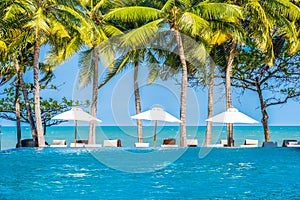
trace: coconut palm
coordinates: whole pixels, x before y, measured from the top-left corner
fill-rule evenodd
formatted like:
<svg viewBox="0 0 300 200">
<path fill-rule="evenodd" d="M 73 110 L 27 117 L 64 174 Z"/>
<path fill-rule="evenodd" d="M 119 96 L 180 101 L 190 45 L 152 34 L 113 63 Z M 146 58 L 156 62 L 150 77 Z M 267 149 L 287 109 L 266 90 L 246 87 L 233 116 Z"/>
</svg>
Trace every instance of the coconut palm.
<svg viewBox="0 0 300 200">
<path fill-rule="evenodd" d="M 244 19 L 240 26 L 244 28 L 246 38 L 250 38 L 256 42 L 257 47 L 268 54 L 269 60 L 267 64 L 268 66 L 272 66 L 274 61 L 274 53 L 272 41 L 272 37 L 274 37 L 274 33 L 278 34 L 287 39 L 291 52 L 294 52 L 298 45 L 297 32 L 294 25 L 295 20 L 299 19 L 299 8 L 289 1 L 283 0 L 260 1 L 258 0 L 246 0 L 242 1 L 230 2 L 243 7 L 243 11 Z M 232 32 L 231 43 L 226 70 L 226 109 L 232 107 L 231 90 L 231 77 L 234 58 L 235 56 L 235 51 L 237 44 L 242 45 L 241 37 L 236 36 L 236 32 L 233 28 Z M 232 124 L 227 125 L 228 143 L 229 146 L 233 146 Z M 265 123 L 266 119 L 262 119 L 262 123 Z"/>
<path fill-rule="evenodd" d="M 41 47 L 47 40 L 50 35 L 56 35 L 61 38 L 65 37 L 69 37 L 67 33 L 55 14 L 56 6 L 57 6 L 56 1 L 44 0 L 8 0 L 4 2 L 7 3 L 6 13 L 4 18 L 5 20 L 14 19 L 19 19 L 23 22 L 24 26 L 22 28 L 25 30 L 31 31 L 34 36 L 34 57 L 33 61 L 34 83 L 34 97 L 35 107 L 34 107 L 36 119 L 37 134 L 38 146 L 41 147 L 45 146 L 45 141 L 42 129 L 42 124 L 40 106 L 40 96 L 39 73 L 39 63 L 40 51 Z"/>
<path fill-rule="evenodd" d="M 182 76 L 181 83 L 180 118 L 182 122 L 180 126 L 180 146 L 186 146 L 186 101 L 187 79 L 187 72 L 188 70 L 186 60 L 186 55 L 182 39 L 181 32 L 185 33 L 194 37 L 202 35 L 209 26 L 209 20 L 214 19 L 225 20 L 225 15 L 228 21 L 230 19 L 237 18 L 241 18 L 241 14 L 238 7 L 229 4 L 204 2 L 181 0 L 169 0 L 162 6 L 157 8 L 138 6 L 133 6 L 122 8 L 118 8 L 110 12 L 106 16 L 107 19 L 120 20 L 124 22 L 142 21 L 146 21 L 147 24 L 127 34 L 135 35 L 139 36 L 128 40 L 120 44 L 127 44 L 130 46 L 145 44 L 150 41 L 157 32 L 159 27 L 165 29 L 167 27 L 174 32 L 179 56 L 181 61 L 181 72 Z M 141 31 L 143 27 L 145 31 Z"/>
<path fill-rule="evenodd" d="M 113 1 L 103 0 L 92 0 L 84 1 L 76 0 L 69 4 L 65 5 L 60 5 L 59 9 L 68 14 L 68 25 L 73 31 L 72 35 L 75 37 L 63 45 L 61 49 L 63 50 L 58 59 L 59 61 L 64 60 L 69 56 L 75 53 L 87 44 L 89 49 L 81 52 L 80 55 L 80 81 L 79 86 L 84 87 L 92 82 L 93 86 L 92 85 L 93 90 L 91 106 L 91 115 L 96 117 L 97 110 L 98 88 L 98 80 L 99 72 L 98 74 L 99 62 L 99 45 L 110 37 L 122 33 L 119 29 L 115 27 L 103 20 L 105 12 L 113 5 Z M 95 123 L 90 124 L 89 138 L 88 140 L 89 144 L 95 144 Z"/>
</svg>

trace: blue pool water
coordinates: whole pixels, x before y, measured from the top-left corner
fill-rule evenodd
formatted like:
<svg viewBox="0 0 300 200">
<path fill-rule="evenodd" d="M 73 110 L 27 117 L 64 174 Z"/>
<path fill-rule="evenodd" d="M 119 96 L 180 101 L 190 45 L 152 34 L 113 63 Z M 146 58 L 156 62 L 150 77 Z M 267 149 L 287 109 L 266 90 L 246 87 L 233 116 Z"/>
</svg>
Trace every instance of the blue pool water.
<svg viewBox="0 0 300 200">
<path fill-rule="evenodd" d="M 286 148 L 259 148 L 247 149 L 235 148 L 231 149 L 225 148 L 212 150 L 203 158 L 199 158 L 200 148 L 157 150 L 153 149 L 141 150 L 126 148 L 108 150 L 103 148 L 91 152 L 85 149 L 63 149 L 47 148 L 40 150 L 33 148 L 28 148 L 11 151 L 1 151 L 0 156 L 0 172 L 1 176 L 0 183 L 0 199 L 133 199 L 300 199 L 300 191 L 299 175 L 300 169 L 300 149 Z M 157 155 L 161 155 L 161 163 L 150 160 L 144 160 L 142 165 L 135 163 L 137 170 L 145 164 L 153 167 L 154 171 L 141 173 L 132 173 L 116 170 L 102 163 L 99 157 L 104 156 L 113 159 L 115 154 L 124 155 L 123 159 L 115 162 L 121 167 L 132 162 L 127 155 L 128 151 L 135 154 L 146 154 L 152 151 L 162 151 Z M 177 151 L 185 151 L 175 162 L 165 162 L 162 160 L 168 160 L 165 155 Z"/>
<path fill-rule="evenodd" d="M 71 148 L 47 148 L 41 149 L 33 148 L 13 149 L 16 139 L 14 127 L 2 127 L 2 149 L 7 149 L 0 151 L 0 199 L 116 199 L 300 199 L 300 185 L 299 181 L 300 169 L 300 148 L 220 148 L 210 149 L 198 147 L 194 148 L 186 148 L 166 149 L 160 148 L 138 149 L 132 147 L 136 139 L 136 127 L 97 127 L 97 143 L 102 143 L 104 138 L 121 139 L 123 148 L 101 148 L 97 149 Z M 261 127 L 234 127 L 234 138 L 237 146 L 243 143 L 244 139 L 258 139 L 261 145 L 264 138 Z M 271 127 L 271 139 L 281 145 L 283 139 L 295 139 L 300 140 L 300 127 Z M 53 139 L 66 139 L 68 143 L 73 142 L 73 127 L 52 127 L 47 131 L 46 139 L 50 144 Z M 157 142 L 159 147 L 164 137 L 175 137 L 179 142 L 178 133 L 178 127 L 159 127 Z M 205 127 L 188 127 L 187 132 L 188 138 L 197 138 L 201 145 L 204 139 Z M 217 142 L 227 137 L 223 127 L 214 127 L 213 140 Z M 144 132 L 144 141 L 153 143 L 153 127 L 145 127 Z M 79 137 L 83 139 L 87 138 L 88 127 L 79 127 Z M 22 133 L 24 138 L 30 138 L 30 130 L 23 126 Z"/>
</svg>

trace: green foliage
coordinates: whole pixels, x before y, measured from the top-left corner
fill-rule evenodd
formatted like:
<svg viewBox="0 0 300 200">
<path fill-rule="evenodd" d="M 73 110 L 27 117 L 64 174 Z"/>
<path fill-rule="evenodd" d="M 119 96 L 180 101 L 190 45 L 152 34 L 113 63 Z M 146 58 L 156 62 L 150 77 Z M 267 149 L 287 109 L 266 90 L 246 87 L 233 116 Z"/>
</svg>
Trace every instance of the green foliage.
<svg viewBox="0 0 300 200">
<path fill-rule="evenodd" d="M 263 100 L 266 107 L 274 105 L 282 104 L 286 103 L 288 99 L 300 100 L 299 98 L 300 94 L 300 81 L 299 83 L 300 76 L 299 71 L 300 57 L 300 52 L 293 56 L 290 56 L 286 50 L 287 46 L 283 46 L 279 52 L 278 52 L 274 66 L 270 67 L 267 65 L 268 59 L 268 55 L 259 50 L 256 46 L 254 42 L 248 42 L 248 47 L 239 49 L 239 53 L 236 59 L 232 77 L 233 80 L 232 85 L 240 88 L 247 89 L 259 93 L 263 95 Z"/>
<path fill-rule="evenodd" d="M 71 100 L 67 100 L 64 96 L 60 101 L 56 100 L 52 98 L 46 99 L 41 98 L 41 110 L 42 122 L 45 128 L 46 127 L 59 124 L 65 121 L 57 120 L 51 120 L 51 118 L 60 113 L 69 110 L 75 103 Z M 12 121 L 16 121 L 15 110 L 15 85 L 13 84 L 8 88 L 4 88 L 3 93 L 0 94 L 2 97 L 0 100 L 1 107 L 0 108 L 0 118 Z M 17 98 L 19 98 L 21 117 L 21 122 L 25 123 L 29 123 L 25 102 L 21 95 Z M 26 84 L 29 91 L 31 98 L 29 98 L 30 106 L 33 107 L 34 105 L 34 101 L 32 93 L 30 84 Z M 33 109 L 33 117 L 35 115 Z"/>
</svg>

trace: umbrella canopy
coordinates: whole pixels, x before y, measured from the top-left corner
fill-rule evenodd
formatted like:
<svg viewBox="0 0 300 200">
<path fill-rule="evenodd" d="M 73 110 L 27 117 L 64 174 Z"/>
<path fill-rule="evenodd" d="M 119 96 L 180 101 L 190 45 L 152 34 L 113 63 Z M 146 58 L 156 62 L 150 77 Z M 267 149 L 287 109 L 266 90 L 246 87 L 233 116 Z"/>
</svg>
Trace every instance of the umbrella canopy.
<svg viewBox="0 0 300 200">
<path fill-rule="evenodd" d="M 93 122 L 100 122 L 102 121 L 85 112 L 80 108 L 76 107 L 73 107 L 71 110 L 67 111 L 53 117 L 52 119 L 55 120 L 59 120 L 76 121 Z"/>
<path fill-rule="evenodd" d="M 162 121 L 169 122 L 180 123 L 181 121 L 175 117 L 163 110 L 161 107 L 156 106 L 152 108 L 153 109 L 141 113 L 130 117 L 133 119 L 141 119 L 145 120 Z"/>
<path fill-rule="evenodd" d="M 52 120 L 62 120 L 73 121 L 75 122 L 74 139 L 75 145 L 76 147 L 77 130 L 77 123 L 78 121 L 91 122 L 102 122 L 102 121 L 85 112 L 80 108 L 76 107 L 73 107 L 71 110 L 64 112 L 53 117 Z"/>
<path fill-rule="evenodd" d="M 156 106 L 152 108 L 153 109 L 141 113 L 130 117 L 133 119 L 137 119 L 150 120 L 155 121 L 154 138 L 154 148 L 156 145 L 156 137 L 157 121 L 163 121 L 168 122 L 181 123 L 181 120 L 178 119 L 165 111 L 160 107 L 158 106 Z"/>
<path fill-rule="evenodd" d="M 229 108 L 228 110 L 213 117 L 206 120 L 207 121 L 209 121 L 219 123 L 232 123 L 230 124 L 237 123 L 257 123 L 259 122 L 255 120 L 240 112 L 235 108 Z"/>
</svg>

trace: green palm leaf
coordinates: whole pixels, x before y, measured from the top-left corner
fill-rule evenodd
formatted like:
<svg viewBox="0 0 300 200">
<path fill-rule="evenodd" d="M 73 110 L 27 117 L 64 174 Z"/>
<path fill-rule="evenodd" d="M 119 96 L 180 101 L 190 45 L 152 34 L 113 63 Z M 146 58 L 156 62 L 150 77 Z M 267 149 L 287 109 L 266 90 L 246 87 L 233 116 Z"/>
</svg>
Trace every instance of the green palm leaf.
<svg viewBox="0 0 300 200">
<path fill-rule="evenodd" d="M 151 20 L 149 21 L 155 20 L 161 17 L 162 13 L 160 10 L 154 8 L 137 6 L 130 6 L 132 7 L 127 7 L 114 9 L 107 14 L 105 15 L 104 19 L 107 20 L 119 20 L 123 22 L 131 22 L 142 21 Z"/>
<path fill-rule="evenodd" d="M 207 28 L 208 28 L 209 24 L 206 20 L 194 14 L 189 12 L 185 12 L 181 17 L 179 20 L 179 25 L 180 29 L 184 31 L 184 32 L 188 32 L 192 35 L 190 36 L 195 36 L 200 34 L 202 32 Z"/>
</svg>

